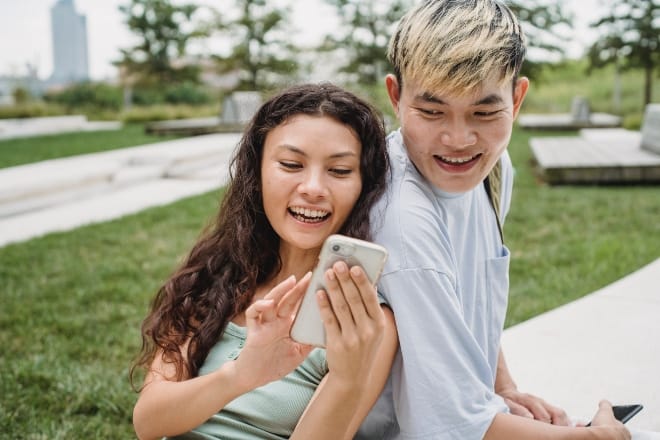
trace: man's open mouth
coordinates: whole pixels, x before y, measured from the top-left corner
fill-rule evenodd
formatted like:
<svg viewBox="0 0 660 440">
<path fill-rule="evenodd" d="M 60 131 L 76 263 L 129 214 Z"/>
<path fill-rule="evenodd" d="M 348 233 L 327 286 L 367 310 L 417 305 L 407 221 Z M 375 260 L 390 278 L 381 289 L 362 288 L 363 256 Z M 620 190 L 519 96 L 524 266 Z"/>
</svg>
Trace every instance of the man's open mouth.
<svg viewBox="0 0 660 440">
<path fill-rule="evenodd" d="M 472 162 L 478 159 L 483 153 L 480 153 L 473 156 L 457 157 L 450 157 L 435 155 L 434 157 L 441 162 L 449 165 L 458 166 L 467 164 Z"/>
</svg>

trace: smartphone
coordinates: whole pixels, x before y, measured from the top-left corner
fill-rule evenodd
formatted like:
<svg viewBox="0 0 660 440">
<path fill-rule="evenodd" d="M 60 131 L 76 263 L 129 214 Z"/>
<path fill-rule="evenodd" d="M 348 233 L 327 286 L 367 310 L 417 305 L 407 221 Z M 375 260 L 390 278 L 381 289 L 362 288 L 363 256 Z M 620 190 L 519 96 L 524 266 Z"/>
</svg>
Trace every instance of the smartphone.
<svg viewBox="0 0 660 440">
<path fill-rule="evenodd" d="M 631 419 L 635 415 L 643 409 L 643 405 L 639 404 L 634 404 L 630 405 L 613 405 L 612 409 L 613 409 L 614 416 L 619 422 L 625 423 Z M 591 426 L 591 422 L 586 425 L 587 426 Z"/>
<path fill-rule="evenodd" d="M 320 252 L 318 261 L 313 271 L 309 286 L 301 302 L 291 329 L 290 334 L 295 341 L 320 347 L 325 347 L 326 337 L 316 297 L 316 292 L 321 289 L 325 289 L 324 278 L 325 271 L 338 261 L 342 260 L 346 262 L 349 268 L 357 265 L 361 266 L 371 283 L 375 285 L 382 271 L 388 253 L 384 247 L 370 242 L 341 235 L 335 234 L 328 237 L 325 241 Z"/>
</svg>

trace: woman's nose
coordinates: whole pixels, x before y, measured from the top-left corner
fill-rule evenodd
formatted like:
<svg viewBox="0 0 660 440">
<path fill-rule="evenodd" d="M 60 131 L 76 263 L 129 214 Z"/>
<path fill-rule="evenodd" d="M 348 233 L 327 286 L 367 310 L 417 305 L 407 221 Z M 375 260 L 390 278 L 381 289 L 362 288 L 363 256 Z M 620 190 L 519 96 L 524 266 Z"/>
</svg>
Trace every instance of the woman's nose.
<svg viewBox="0 0 660 440">
<path fill-rule="evenodd" d="M 299 192 L 312 198 L 320 198 L 327 195 L 327 186 L 324 174 L 320 171 L 310 170 L 309 172 L 305 173 L 302 181 L 299 186 Z"/>
</svg>

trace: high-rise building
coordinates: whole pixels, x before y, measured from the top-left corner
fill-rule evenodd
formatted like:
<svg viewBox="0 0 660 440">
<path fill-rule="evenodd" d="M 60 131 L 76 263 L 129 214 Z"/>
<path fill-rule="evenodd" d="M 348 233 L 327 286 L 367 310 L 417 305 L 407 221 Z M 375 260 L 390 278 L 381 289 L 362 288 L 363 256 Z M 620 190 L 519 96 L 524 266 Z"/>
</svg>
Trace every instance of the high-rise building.
<svg viewBox="0 0 660 440">
<path fill-rule="evenodd" d="M 87 36 L 86 16 L 77 13 L 73 0 L 59 0 L 51 9 L 52 42 L 53 48 L 53 72 L 49 82 L 58 83 L 65 83 L 88 80 L 89 78 Z"/>
</svg>

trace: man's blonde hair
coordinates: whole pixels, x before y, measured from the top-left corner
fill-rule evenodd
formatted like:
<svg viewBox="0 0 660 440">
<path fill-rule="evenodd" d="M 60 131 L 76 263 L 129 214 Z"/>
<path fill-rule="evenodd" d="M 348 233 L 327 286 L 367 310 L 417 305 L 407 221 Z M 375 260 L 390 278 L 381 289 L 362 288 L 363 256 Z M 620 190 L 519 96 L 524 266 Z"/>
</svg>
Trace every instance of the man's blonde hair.
<svg viewBox="0 0 660 440">
<path fill-rule="evenodd" d="M 424 0 L 407 13 L 400 21 L 390 41 L 388 54 L 401 88 L 404 80 L 411 80 L 427 91 L 464 95 L 475 92 L 483 82 L 498 73 L 500 86 L 517 78 L 525 56 L 525 38 L 517 19 L 507 6 L 496 0 Z"/>
</svg>

